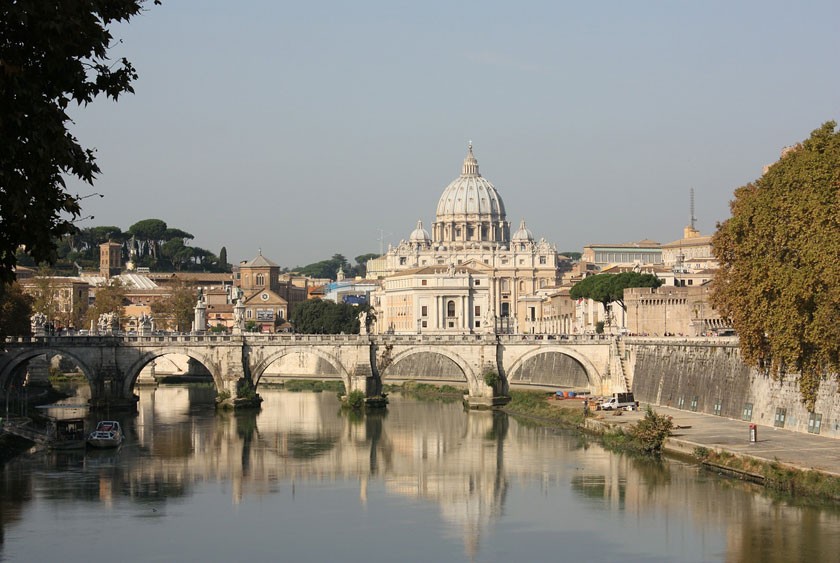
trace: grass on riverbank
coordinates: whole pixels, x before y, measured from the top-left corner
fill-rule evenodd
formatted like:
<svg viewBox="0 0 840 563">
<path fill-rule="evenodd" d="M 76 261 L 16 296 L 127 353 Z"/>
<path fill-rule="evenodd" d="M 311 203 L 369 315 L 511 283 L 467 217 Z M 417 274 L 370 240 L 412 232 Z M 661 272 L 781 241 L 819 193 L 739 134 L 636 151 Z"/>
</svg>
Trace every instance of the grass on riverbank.
<svg viewBox="0 0 840 563">
<path fill-rule="evenodd" d="M 389 385 L 385 386 L 385 391 L 390 392 L 398 392 L 403 394 L 420 400 L 429 401 L 454 402 L 462 400 L 465 390 L 451 385 L 445 384 L 440 386 L 428 383 L 410 382 L 406 382 L 400 385 Z"/>
<path fill-rule="evenodd" d="M 345 387 L 343 381 L 331 380 L 327 381 L 313 380 L 286 380 L 283 384 L 283 389 L 293 392 L 309 391 L 314 392 L 332 391 L 342 395 L 345 394 Z"/>
<path fill-rule="evenodd" d="M 515 390 L 510 392 L 511 400 L 502 410 L 512 415 L 533 418 L 544 422 L 566 426 L 581 426 L 584 421 L 584 412 L 581 402 L 575 401 L 565 404 L 561 402 L 552 402 L 547 396 L 545 392 L 537 391 L 523 391 Z"/>
<path fill-rule="evenodd" d="M 836 501 L 840 501 L 840 477 L 811 470 L 802 470 L 790 467 L 777 462 L 770 462 L 748 457 L 739 456 L 725 451 L 719 452 L 703 447 L 697 447 L 693 452 L 696 459 L 712 467 L 720 467 L 762 479 L 765 487 L 771 490 L 795 496 L 806 496 Z"/>
</svg>

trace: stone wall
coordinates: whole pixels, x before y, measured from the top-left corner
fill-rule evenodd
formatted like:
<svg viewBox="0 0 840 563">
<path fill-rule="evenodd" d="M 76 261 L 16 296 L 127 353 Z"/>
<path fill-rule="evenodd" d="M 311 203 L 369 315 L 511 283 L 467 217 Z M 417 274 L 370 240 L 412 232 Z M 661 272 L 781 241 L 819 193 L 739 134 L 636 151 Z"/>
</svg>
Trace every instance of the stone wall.
<svg viewBox="0 0 840 563">
<path fill-rule="evenodd" d="M 822 384 L 813 414 L 801 403 L 798 386 L 793 375 L 781 382 L 748 367 L 742 362 L 737 339 L 696 339 L 650 340 L 629 338 L 625 340 L 632 388 L 637 399 L 641 402 L 722 416 L 745 421 L 745 426 L 750 422 L 802 432 L 814 430 L 819 417 L 819 435 L 840 438 L 840 398 L 837 381 L 833 378 Z"/>
</svg>

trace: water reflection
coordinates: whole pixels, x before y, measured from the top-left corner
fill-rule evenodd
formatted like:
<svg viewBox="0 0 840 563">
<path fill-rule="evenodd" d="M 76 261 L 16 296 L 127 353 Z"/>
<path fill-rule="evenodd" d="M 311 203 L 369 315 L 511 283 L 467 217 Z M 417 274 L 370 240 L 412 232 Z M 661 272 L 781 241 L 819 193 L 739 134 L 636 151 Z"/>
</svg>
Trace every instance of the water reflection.
<svg viewBox="0 0 840 563">
<path fill-rule="evenodd" d="M 428 547 L 415 560 L 458 559 L 447 546 L 460 543 L 460 558 L 488 560 L 538 560 L 554 558 L 558 541 L 568 558 L 750 561 L 827 560 L 840 551 L 840 517 L 834 508 L 794 506 L 774 499 L 741 482 L 722 480 L 696 467 L 675 462 L 657 463 L 612 454 L 574 433 L 526 425 L 497 412 L 464 412 L 459 404 L 423 403 L 393 395 L 389 411 L 356 418 L 340 410 L 332 393 L 292 393 L 262 389 L 263 409 L 253 413 L 215 413 L 212 387 L 141 388 L 137 416 L 121 420 L 128 438 L 119 450 L 96 452 L 48 452 L 15 460 L 2 473 L 0 493 L 0 537 L 13 554 L 32 553 L 31 537 L 13 532 L 27 527 L 27 509 L 35 499 L 55 513 L 101 521 L 101 512 L 126 511 L 146 519 L 167 521 L 180 511 L 246 512 L 274 497 L 299 511 L 318 506 L 317 517 L 285 522 L 286 529 L 304 536 L 310 526 L 322 528 L 326 537 L 347 526 L 348 519 L 373 518 L 386 505 L 389 511 L 375 527 L 383 529 L 405 519 Z M 393 551 L 369 549 L 368 560 L 393 560 Z M 203 523 L 207 543 L 226 528 Z M 391 541 L 412 542 L 412 537 L 392 531 Z M 299 547 L 313 560 L 313 549 L 330 549 L 320 545 Z M 267 525 L 262 520 L 242 522 L 249 529 Z M 294 549 L 293 537 L 286 536 L 285 549 Z M 330 514 L 336 514 L 335 530 L 330 528 Z M 326 501 L 311 500 L 324 490 Z M 297 499 L 305 490 L 307 501 Z"/>
</svg>

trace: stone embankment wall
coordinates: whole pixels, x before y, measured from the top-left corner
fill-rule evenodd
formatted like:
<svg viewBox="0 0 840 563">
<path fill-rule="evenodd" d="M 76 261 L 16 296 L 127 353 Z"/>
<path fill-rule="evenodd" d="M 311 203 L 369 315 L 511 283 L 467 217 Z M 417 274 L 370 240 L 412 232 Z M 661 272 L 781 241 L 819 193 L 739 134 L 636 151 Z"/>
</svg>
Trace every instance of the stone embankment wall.
<svg viewBox="0 0 840 563">
<path fill-rule="evenodd" d="M 812 414 L 802 404 L 795 376 L 789 376 L 783 381 L 775 381 L 770 377 L 746 366 L 742 361 L 737 339 L 655 339 L 627 338 L 625 344 L 631 386 L 637 400 L 647 403 L 726 417 L 801 432 L 813 432 L 840 439 L 840 398 L 836 377 L 823 382 Z"/>
</svg>

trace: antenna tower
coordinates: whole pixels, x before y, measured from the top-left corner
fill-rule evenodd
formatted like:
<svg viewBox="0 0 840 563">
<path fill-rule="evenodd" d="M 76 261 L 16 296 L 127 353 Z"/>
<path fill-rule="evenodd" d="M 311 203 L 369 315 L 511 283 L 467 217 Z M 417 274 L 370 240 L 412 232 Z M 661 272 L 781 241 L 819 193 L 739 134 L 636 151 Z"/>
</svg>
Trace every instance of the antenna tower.
<svg viewBox="0 0 840 563">
<path fill-rule="evenodd" d="M 690 190 L 690 225 L 693 231 L 695 228 L 695 221 L 696 223 L 695 210 L 694 188 L 692 187 Z"/>
<path fill-rule="evenodd" d="M 388 236 L 389 237 L 394 233 L 389 233 L 385 234 L 383 229 L 380 228 L 379 231 L 380 236 L 379 236 L 378 240 L 380 244 L 380 253 L 379 251 L 380 256 L 384 255 L 384 242 Z"/>
</svg>

